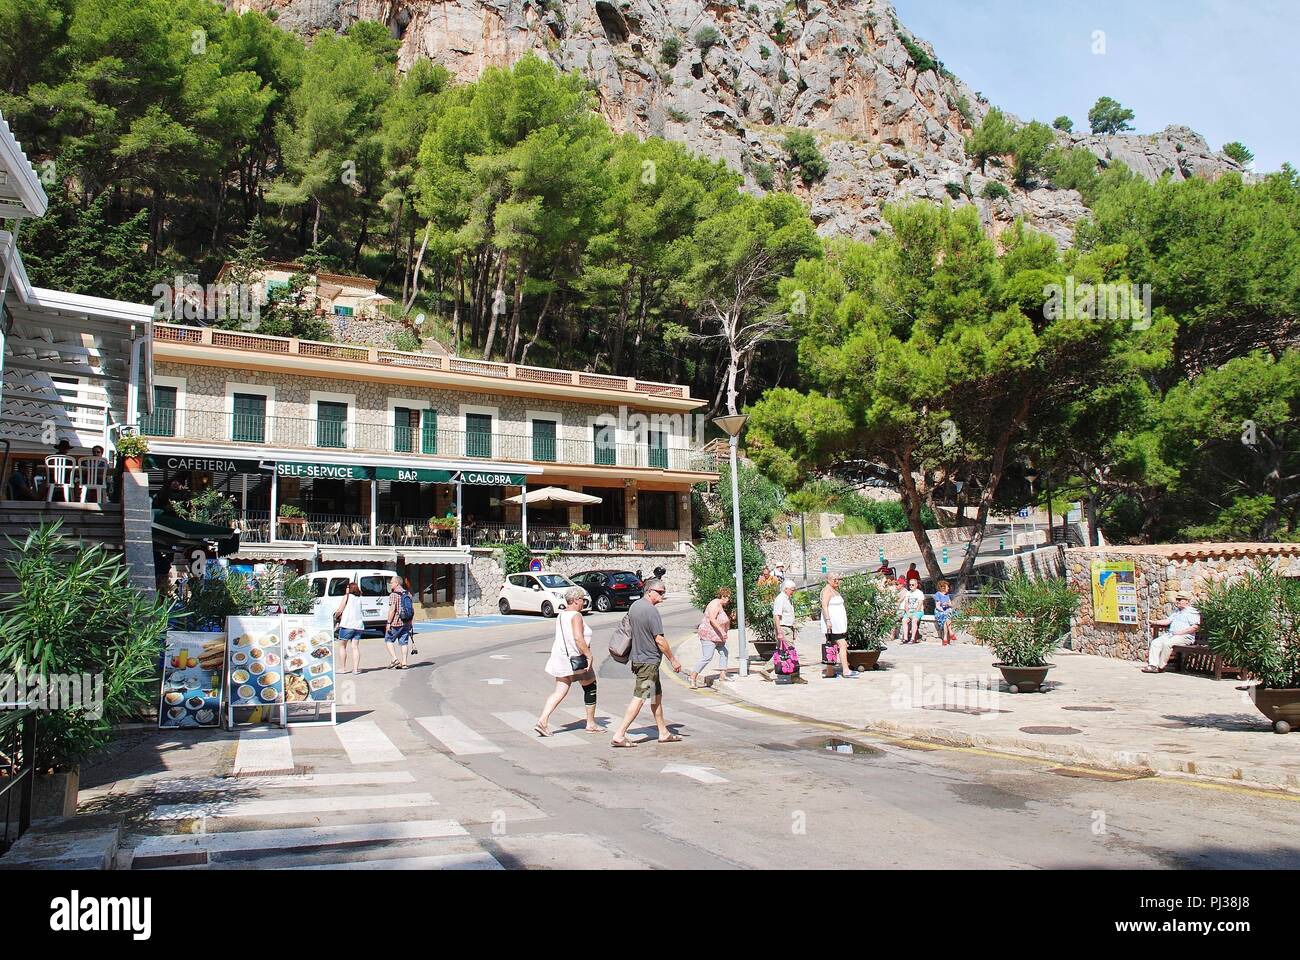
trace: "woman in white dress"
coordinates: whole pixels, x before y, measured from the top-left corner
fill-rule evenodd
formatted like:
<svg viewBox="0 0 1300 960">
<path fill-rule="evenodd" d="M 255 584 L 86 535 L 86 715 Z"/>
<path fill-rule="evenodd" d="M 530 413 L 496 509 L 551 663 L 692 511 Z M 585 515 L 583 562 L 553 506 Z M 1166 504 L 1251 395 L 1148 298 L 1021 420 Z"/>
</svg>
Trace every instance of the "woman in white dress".
<svg viewBox="0 0 1300 960">
<path fill-rule="evenodd" d="M 848 667 L 847 648 L 847 613 L 843 596 L 839 590 L 841 578 L 838 574 L 830 574 L 820 596 L 823 626 L 827 644 L 836 644 L 838 651 L 841 678 L 856 677 L 856 671 L 850 671 Z"/>
<path fill-rule="evenodd" d="M 565 593 L 566 606 L 557 617 L 555 638 L 550 656 L 545 667 L 546 672 L 555 678 L 555 689 L 547 700 L 540 717 L 534 728 L 540 736 L 547 737 L 551 735 L 548 724 L 551 715 L 567 695 L 573 683 L 577 682 L 583 688 L 586 717 L 586 733 L 597 733 L 601 731 L 595 720 L 597 687 L 591 645 L 592 632 L 581 613 L 586 595 L 582 588 L 574 586 Z M 583 669 L 575 671 L 572 660 L 575 656 L 585 658 L 586 663 Z"/>
</svg>

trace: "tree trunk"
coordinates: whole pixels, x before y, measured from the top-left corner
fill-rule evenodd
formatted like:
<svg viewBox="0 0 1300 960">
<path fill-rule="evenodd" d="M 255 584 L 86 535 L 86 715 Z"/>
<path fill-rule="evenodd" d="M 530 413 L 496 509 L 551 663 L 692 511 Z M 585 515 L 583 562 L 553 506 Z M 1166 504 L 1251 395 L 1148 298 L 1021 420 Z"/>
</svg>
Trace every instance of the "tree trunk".
<svg viewBox="0 0 1300 960">
<path fill-rule="evenodd" d="M 514 362 L 516 352 L 518 345 L 518 336 L 526 275 L 526 257 L 521 254 L 519 260 L 515 286 L 514 304 L 506 344 L 505 357 L 507 362 Z"/>
<path fill-rule="evenodd" d="M 535 330 L 529 341 L 524 345 L 519 362 L 522 364 L 526 363 L 529 352 L 542 336 L 554 293 L 554 288 L 547 293 L 540 312 Z"/>
<path fill-rule="evenodd" d="M 319 198 L 314 198 L 315 204 L 315 209 L 312 228 L 312 247 L 315 248 L 318 242 L 318 235 L 321 212 L 321 204 Z"/>
<path fill-rule="evenodd" d="M 490 298 L 491 304 L 490 308 L 491 316 L 488 327 L 483 355 L 484 360 L 490 359 L 497 331 L 499 317 L 504 310 L 498 310 L 499 301 L 504 297 L 503 289 L 508 258 L 508 252 L 503 250 L 500 254 L 497 271 L 496 283 Z"/>
<path fill-rule="evenodd" d="M 420 276 L 423 258 L 427 245 L 432 224 L 430 222 L 427 226 L 420 250 L 414 268 L 409 298 L 403 304 L 403 314 L 409 312 L 418 294 Z"/>
<path fill-rule="evenodd" d="M 463 253 L 458 251 L 454 256 L 455 276 L 455 295 L 452 324 L 453 330 L 453 345 L 452 352 L 455 357 L 459 355 L 463 332 L 462 327 L 464 286 L 463 267 Z"/>
<path fill-rule="evenodd" d="M 896 462 L 899 471 L 903 505 L 915 540 L 920 550 L 928 573 L 932 579 L 937 580 L 943 577 L 942 570 L 921 519 L 921 496 L 912 472 L 912 462 L 913 450 L 910 444 L 902 448 Z M 954 591 L 960 590 L 960 580 Z"/>
<path fill-rule="evenodd" d="M 611 359 L 610 369 L 612 373 L 619 374 L 622 360 L 624 341 L 630 302 L 630 295 L 634 275 L 630 269 L 620 290 L 618 311 L 615 326 L 612 332 Z"/>
</svg>

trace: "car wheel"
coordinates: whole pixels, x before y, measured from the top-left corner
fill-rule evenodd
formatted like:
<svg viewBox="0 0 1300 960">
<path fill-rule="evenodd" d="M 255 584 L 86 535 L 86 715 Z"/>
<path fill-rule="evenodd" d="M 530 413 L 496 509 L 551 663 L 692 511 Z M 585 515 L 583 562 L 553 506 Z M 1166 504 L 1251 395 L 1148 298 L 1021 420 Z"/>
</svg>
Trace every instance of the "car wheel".
<svg viewBox="0 0 1300 960">
<path fill-rule="evenodd" d="M 610 611 L 612 606 L 611 601 L 608 595 L 602 594 L 597 597 L 595 603 L 595 607 L 599 612 L 606 613 Z"/>
<path fill-rule="evenodd" d="M 541 606 L 541 613 L 547 618 L 555 616 L 555 611 L 554 607 L 550 601 L 544 601 Z"/>
<path fill-rule="evenodd" d="M 510 604 L 506 598 L 503 597 L 499 599 L 498 606 L 499 610 L 502 615 L 509 615 L 511 612 Z"/>
</svg>

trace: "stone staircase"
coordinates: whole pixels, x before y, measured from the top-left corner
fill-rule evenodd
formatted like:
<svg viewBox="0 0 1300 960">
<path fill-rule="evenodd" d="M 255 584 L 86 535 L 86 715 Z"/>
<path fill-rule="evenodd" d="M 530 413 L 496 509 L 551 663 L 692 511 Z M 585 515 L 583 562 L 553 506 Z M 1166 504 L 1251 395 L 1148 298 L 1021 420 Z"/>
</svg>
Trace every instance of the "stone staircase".
<svg viewBox="0 0 1300 960">
<path fill-rule="evenodd" d="M 26 501 L 0 501 L 0 596 L 17 590 L 17 583 L 8 562 L 14 551 L 9 539 L 20 542 L 43 521 L 63 520 L 62 532 L 67 536 L 84 541 L 101 543 L 118 553 L 123 552 L 124 536 L 122 508 L 120 504 L 47 503 Z"/>
</svg>

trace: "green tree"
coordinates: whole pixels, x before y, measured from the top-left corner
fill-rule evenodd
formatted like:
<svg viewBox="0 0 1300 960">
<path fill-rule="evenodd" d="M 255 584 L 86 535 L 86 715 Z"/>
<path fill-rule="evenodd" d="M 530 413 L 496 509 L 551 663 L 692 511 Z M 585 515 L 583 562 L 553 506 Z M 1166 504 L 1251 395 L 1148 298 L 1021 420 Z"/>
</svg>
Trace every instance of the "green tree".
<svg viewBox="0 0 1300 960">
<path fill-rule="evenodd" d="M 1073 131 L 1073 122 L 1069 116 L 1061 115 L 1054 120 L 1052 125 L 1054 129 L 1069 133 Z"/>
<path fill-rule="evenodd" d="M 966 151 L 984 172 L 989 158 L 1010 153 L 1012 149 L 1014 132 L 1004 113 L 995 107 L 990 109 L 981 123 L 965 141 Z"/>
<path fill-rule="evenodd" d="M 1253 163 L 1254 155 L 1245 145 L 1238 141 L 1234 141 L 1224 145 L 1221 151 L 1243 167 L 1248 167 Z"/>
<path fill-rule="evenodd" d="M 1106 96 L 1101 96 L 1089 111 L 1088 118 L 1093 134 L 1119 134 L 1133 129 L 1129 121 L 1133 120 L 1135 115 L 1133 111 L 1123 107 L 1118 101 Z"/>
<path fill-rule="evenodd" d="M 660 55 L 662 62 L 670 66 L 675 66 L 680 58 L 681 46 L 681 40 L 676 36 L 668 36 L 663 42 L 661 46 Z"/>
<path fill-rule="evenodd" d="M 791 168 L 797 168 L 804 184 L 809 185 L 824 178 L 828 171 L 829 165 L 820 152 L 815 137 L 807 131 L 800 130 L 791 132 L 785 137 L 784 146 Z"/>
<path fill-rule="evenodd" d="M 1048 154 L 1054 143 L 1054 136 L 1050 128 L 1040 122 L 1032 121 L 1019 129 L 1013 134 L 1010 151 L 1014 156 L 1013 177 L 1018 186 L 1027 187 L 1045 172 Z"/>
</svg>

